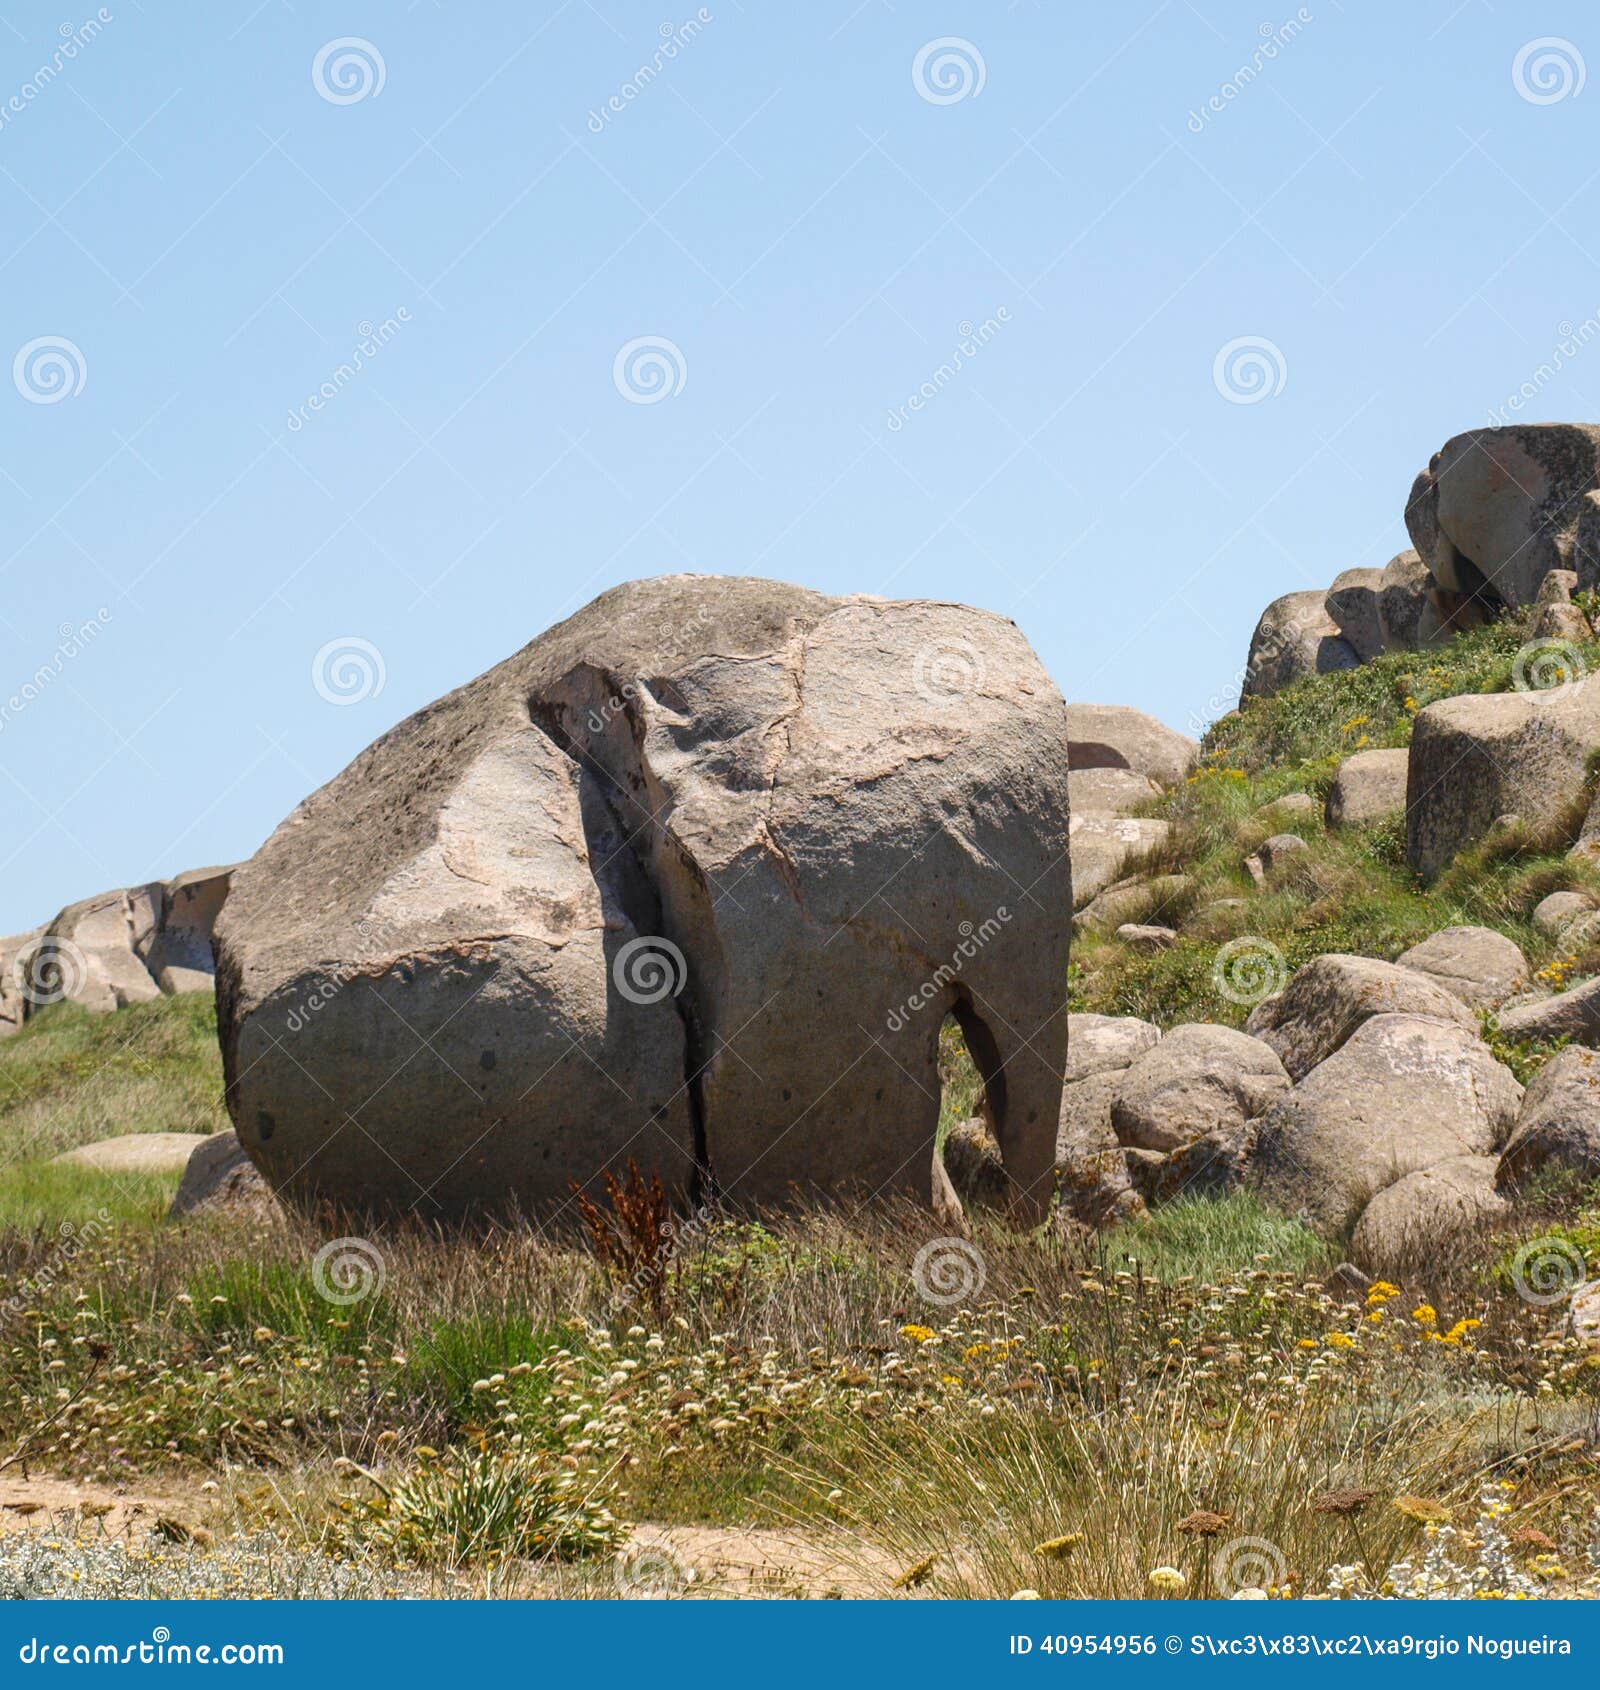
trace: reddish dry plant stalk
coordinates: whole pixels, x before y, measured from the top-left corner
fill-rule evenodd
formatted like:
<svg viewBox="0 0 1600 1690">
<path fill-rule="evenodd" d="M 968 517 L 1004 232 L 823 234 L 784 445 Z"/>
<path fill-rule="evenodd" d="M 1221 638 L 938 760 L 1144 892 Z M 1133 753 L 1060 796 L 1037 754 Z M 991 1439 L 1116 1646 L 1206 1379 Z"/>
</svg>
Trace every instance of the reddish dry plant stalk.
<svg viewBox="0 0 1600 1690">
<path fill-rule="evenodd" d="M 666 1273 L 673 1230 L 670 1203 L 658 1171 L 645 1176 L 631 1157 L 623 1181 L 607 1168 L 601 1177 L 609 1207 L 609 1213 L 572 1181 L 575 1202 L 597 1257 L 621 1285 L 644 1297 L 659 1317 L 664 1311 Z"/>
</svg>

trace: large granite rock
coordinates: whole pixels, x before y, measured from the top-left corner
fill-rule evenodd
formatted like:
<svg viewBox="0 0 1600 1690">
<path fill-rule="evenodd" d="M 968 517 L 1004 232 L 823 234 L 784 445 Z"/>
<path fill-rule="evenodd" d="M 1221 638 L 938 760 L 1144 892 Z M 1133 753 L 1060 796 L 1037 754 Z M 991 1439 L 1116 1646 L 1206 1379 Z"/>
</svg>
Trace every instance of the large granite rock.
<svg viewBox="0 0 1600 1690">
<path fill-rule="evenodd" d="M 1547 1167 L 1568 1169 L 1586 1182 L 1600 1177 L 1600 1052 L 1571 1046 L 1557 1053 L 1532 1079 L 1500 1162 L 1499 1179 L 1502 1186 L 1516 1186 Z"/>
<path fill-rule="evenodd" d="M 1571 843 L 1582 821 L 1590 759 L 1600 750 L 1600 675 L 1549 689 L 1451 697 L 1427 706 L 1416 717 L 1410 754 L 1407 805 L 1407 853 L 1411 866 L 1426 878 L 1436 876 L 1464 847 L 1484 837 L 1500 816 L 1516 815 L 1533 834 Z"/>
<path fill-rule="evenodd" d="M 1143 1053 L 1154 1048 L 1161 1039 L 1161 1031 L 1154 1023 L 1135 1017 L 1116 1017 L 1087 1012 L 1069 1014 L 1068 1066 L 1065 1077 L 1068 1083 L 1099 1073 L 1125 1070 Z"/>
<path fill-rule="evenodd" d="M 1437 1263 L 1440 1254 L 1457 1239 L 1502 1217 L 1510 1207 L 1494 1186 L 1498 1162 L 1493 1156 L 1463 1155 L 1448 1158 L 1407 1175 L 1374 1196 L 1357 1221 L 1351 1237 L 1351 1253 L 1356 1264 L 1374 1275 L 1399 1274 Z"/>
<path fill-rule="evenodd" d="M 1414 484 L 1405 518 L 1413 544 L 1441 587 L 1469 598 L 1515 606 L 1534 603 L 1548 571 L 1573 568 L 1583 576 L 1585 546 L 1578 531 L 1592 516 L 1592 498 L 1600 484 L 1600 427 L 1562 424 L 1523 424 L 1467 431 L 1446 442 Z"/>
<path fill-rule="evenodd" d="M 1600 977 L 1582 982 L 1561 993 L 1527 1002 L 1502 1011 L 1497 1018 L 1501 1031 L 1510 1039 L 1520 1042 L 1567 1040 L 1575 1044 L 1593 1047 L 1600 1044 Z"/>
<path fill-rule="evenodd" d="M 170 1173 L 183 1171 L 198 1145 L 208 1142 L 210 1134 L 162 1133 L 130 1133 L 92 1142 L 51 1157 L 51 1163 L 86 1168 L 112 1174 Z"/>
<path fill-rule="evenodd" d="M 1198 754 L 1198 743 L 1147 714 L 1130 706 L 1073 703 L 1067 706 L 1066 719 L 1070 766 L 1073 771 L 1108 768 L 1133 770 L 1165 788 L 1183 782 L 1193 770 Z"/>
<path fill-rule="evenodd" d="M 1162 789 L 1156 782 L 1132 769 L 1117 767 L 1093 767 L 1070 770 L 1068 781 L 1072 814 L 1089 813 L 1125 816 L 1161 794 Z"/>
<path fill-rule="evenodd" d="M 1408 1014 L 1381 1014 L 1363 1022 L 1335 1052 L 1317 1066 L 1261 1118 L 1257 1127 L 1250 1176 L 1266 1200 L 1287 1211 L 1302 1213 L 1328 1237 L 1343 1233 L 1378 1194 L 1407 1175 L 1458 1156 L 1490 1157 L 1507 1138 L 1523 1089 L 1474 1034 L 1458 1025 Z"/>
<path fill-rule="evenodd" d="M 1292 682 L 1308 675 L 1330 673 L 1359 666 L 1361 659 L 1327 611 L 1324 590 L 1294 592 L 1274 600 L 1263 613 L 1251 638 L 1240 702 L 1251 697 L 1273 695 Z"/>
<path fill-rule="evenodd" d="M 1476 1011 L 1495 1010 L 1528 986 L 1530 976 L 1527 962 L 1516 943 L 1491 929 L 1467 925 L 1445 928 L 1403 953 L 1396 964 L 1426 975 Z"/>
<path fill-rule="evenodd" d="M 1290 1086 L 1290 1079 L 1274 1050 L 1262 1041 L 1224 1026 L 1192 1022 L 1172 1028 L 1156 1045 L 1138 1056 L 1122 1076 L 1112 1105 L 1112 1124 L 1120 1144 L 1168 1155 L 1210 1134 L 1225 1133 L 1258 1116 Z"/>
<path fill-rule="evenodd" d="M 1367 750 L 1355 753 L 1341 762 L 1331 784 L 1326 804 L 1326 820 L 1329 827 L 1369 826 L 1402 817 L 1406 811 L 1409 753 L 1405 748 Z"/>
<path fill-rule="evenodd" d="M 1070 854 L 1075 907 L 1082 908 L 1124 876 L 1129 867 L 1167 842 L 1172 826 L 1165 820 L 1073 811 L 1070 821 Z"/>
<path fill-rule="evenodd" d="M 1298 1082 L 1345 1044 L 1365 1022 L 1377 1016 L 1429 1017 L 1450 1024 L 1466 1035 L 1476 1036 L 1479 1022 L 1454 993 L 1413 970 L 1367 957 L 1330 953 L 1315 958 L 1295 972 L 1282 992 L 1256 1006 L 1246 1024 L 1246 1031 L 1267 1042 L 1278 1054 L 1291 1078 Z"/>
<path fill-rule="evenodd" d="M 568 1204 L 571 1188 L 634 1159 L 680 1194 L 713 1186 L 738 1203 L 779 1203 L 808 1191 L 932 1194 L 939 1023 L 954 1011 L 987 1082 L 989 1115 L 1024 1217 L 1041 1217 L 1050 1194 L 1068 1037 L 1064 1003 L 1069 926 L 1067 743 L 1060 696 L 1011 622 L 954 604 L 835 597 L 756 579 L 682 576 L 615 588 L 499 666 L 401 723 L 295 812 L 236 876 L 217 929 L 219 1018 L 229 1107 L 245 1150 L 289 1198 L 451 1215 L 513 1205 L 544 1214 Z"/>
</svg>

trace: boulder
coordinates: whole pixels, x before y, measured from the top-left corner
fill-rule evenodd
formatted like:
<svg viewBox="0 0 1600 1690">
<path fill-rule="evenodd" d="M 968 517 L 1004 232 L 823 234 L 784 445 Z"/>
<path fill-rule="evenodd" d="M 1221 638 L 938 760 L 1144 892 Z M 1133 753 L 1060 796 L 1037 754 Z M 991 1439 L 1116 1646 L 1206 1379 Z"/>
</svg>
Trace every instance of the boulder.
<svg viewBox="0 0 1600 1690">
<path fill-rule="evenodd" d="M 1295 972 L 1282 992 L 1256 1006 L 1246 1023 L 1246 1031 L 1266 1041 L 1278 1054 L 1291 1078 L 1298 1082 L 1345 1044 L 1363 1023 L 1377 1016 L 1430 1017 L 1453 1025 L 1465 1035 L 1477 1036 L 1478 1020 L 1456 996 L 1432 980 L 1409 969 L 1366 957 L 1329 953 L 1315 958 Z"/>
<path fill-rule="evenodd" d="M 45 983 L 44 999 L 71 1001 L 100 1014 L 162 995 L 143 959 L 159 922 L 162 887 L 156 883 L 127 889 L 118 889 L 66 906 L 47 927 L 40 942 L 40 955 L 53 957 L 58 977 Z"/>
<path fill-rule="evenodd" d="M 1112 1106 L 1112 1124 L 1120 1144 L 1167 1154 L 1206 1136 L 1253 1120 L 1290 1086 L 1289 1077 L 1275 1052 L 1264 1042 L 1224 1026 L 1196 1023 L 1171 1028 L 1157 1045 L 1138 1056 L 1121 1077 Z"/>
<path fill-rule="evenodd" d="M 1250 821 L 1275 833 L 1291 832 L 1293 826 L 1319 816 L 1322 808 L 1312 796 L 1303 792 L 1292 792 L 1270 801 L 1252 813 Z"/>
<path fill-rule="evenodd" d="M 1499 1164 L 1499 1181 L 1503 1188 L 1518 1185 L 1548 1166 L 1570 1170 L 1586 1181 L 1600 1178 L 1600 1052 L 1571 1046 L 1555 1054 L 1534 1077 L 1528 1087 L 1518 1117 Z"/>
<path fill-rule="evenodd" d="M 1600 479 L 1600 428 L 1582 425 L 1520 424 L 1471 430 L 1447 441 L 1417 480 L 1407 505 L 1406 524 L 1415 548 L 1441 587 L 1469 598 L 1515 606 L 1533 603 L 1547 574 L 1553 569 L 1584 569 L 1579 529 Z"/>
<path fill-rule="evenodd" d="M 0 1039 L 20 1031 L 30 1006 L 25 993 L 29 982 L 28 965 L 41 936 L 40 930 L 0 939 Z"/>
<path fill-rule="evenodd" d="M 1403 1272 L 1434 1261 L 1456 1239 L 1500 1218 L 1510 1207 L 1494 1186 L 1498 1161 L 1492 1156 L 1467 1155 L 1450 1157 L 1405 1176 L 1373 1197 L 1356 1223 L 1350 1243 L 1355 1262 L 1372 1273 Z"/>
<path fill-rule="evenodd" d="M 1514 941 L 1490 929 L 1477 926 L 1449 926 L 1401 954 L 1396 964 L 1426 975 L 1476 1011 L 1495 1010 L 1528 986 L 1530 977 L 1527 961 Z"/>
<path fill-rule="evenodd" d="M 1503 1011 L 1498 1017 L 1499 1028 L 1506 1037 L 1516 1042 L 1535 1042 L 1565 1039 L 1576 1044 L 1593 1047 L 1600 1044 L 1600 977 L 1583 982 L 1555 995 L 1521 1004 Z"/>
<path fill-rule="evenodd" d="M 1244 867 L 1256 885 L 1263 886 L 1291 860 L 1308 849 L 1306 841 L 1297 834 L 1276 834 L 1262 843 L 1257 850 L 1244 860 Z"/>
<path fill-rule="evenodd" d="M 1071 881 L 1076 908 L 1081 908 L 1123 876 L 1130 863 L 1163 845 L 1170 836 L 1170 823 L 1161 820 L 1076 812 L 1070 818 Z"/>
<path fill-rule="evenodd" d="M 1542 899 L 1532 912 L 1531 921 L 1535 928 L 1549 938 L 1557 938 L 1575 922 L 1595 912 L 1596 905 L 1587 893 L 1567 890 L 1552 892 Z"/>
<path fill-rule="evenodd" d="M 997 1142 L 981 1119 L 973 1118 L 953 1125 L 945 1137 L 942 1147 L 942 1161 L 952 1189 L 962 1205 L 1004 1210 L 1009 1204 L 1010 1186 Z"/>
<path fill-rule="evenodd" d="M 1364 664 L 1388 650 L 1382 614 L 1382 595 L 1386 582 L 1385 571 L 1377 568 L 1353 568 L 1340 573 L 1325 596 L 1325 609 L 1342 636 Z"/>
<path fill-rule="evenodd" d="M 1163 788 L 1181 784 L 1193 771 L 1198 754 L 1198 743 L 1144 712 L 1129 706 L 1074 703 L 1066 707 L 1068 751 L 1072 771 L 1106 768 L 1133 770 L 1160 784 Z"/>
<path fill-rule="evenodd" d="M 1116 929 L 1115 937 L 1130 949 L 1148 953 L 1171 949 L 1177 938 L 1177 932 L 1169 927 L 1147 924 L 1125 923 Z"/>
<path fill-rule="evenodd" d="M 1328 1237 L 1342 1234 L 1378 1194 L 1407 1175 L 1457 1156 L 1490 1157 L 1507 1138 L 1523 1090 L 1476 1036 L 1462 1026 L 1409 1014 L 1383 1013 L 1361 1022 L 1348 1039 L 1261 1117 L 1257 1127 L 1250 1178 L 1265 1200 L 1289 1212 L 1301 1212 Z"/>
<path fill-rule="evenodd" d="M 1586 789 L 1590 758 L 1600 749 L 1600 675 L 1542 691 L 1462 695 L 1428 705 L 1416 717 L 1410 753 L 1407 802 L 1407 854 L 1412 868 L 1432 879 L 1467 845 L 1485 837 L 1500 816 L 1513 814 L 1536 836 L 1573 841 L 1587 800 Z"/>
<path fill-rule="evenodd" d="M 197 1214 L 220 1212 L 255 1218 L 280 1217 L 282 1212 L 271 1188 L 245 1152 L 235 1132 L 228 1131 L 208 1136 L 192 1151 L 168 1213 L 169 1220 Z"/>
<path fill-rule="evenodd" d="M 1098 894 L 1073 917 L 1073 932 L 1106 932 L 1124 924 L 1162 916 L 1177 906 L 1180 897 L 1192 884 L 1189 876 L 1169 875 L 1138 878 L 1114 884 Z"/>
<path fill-rule="evenodd" d="M 176 1133 L 131 1133 L 93 1142 L 62 1153 L 50 1159 L 53 1164 L 91 1168 L 108 1173 L 160 1173 L 183 1172 L 197 1146 L 209 1141 L 212 1135 Z"/>
<path fill-rule="evenodd" d="M 1413 549 L 1398 553 L 1383 569 L 1379 611 L 1387 651 L 1419 651 L 1444 643 L 1459 627 L 1441 612 L 1439 589 L 1425 563 Z M 1469 624 L 1474 618 L 1467 616 L 1461 625 Z"/>
<path fill-rule="evenodd" d="M 1068 1084 L 1095 1074 L 1125 1070 L 1142 1053 L 1154 1047 L 1161 1039 L 1161 1031 L 1155 1024 L 1135 1017 L 1116 1017 L 1084 1012 L 1069 1014 L 1068 1063 L 1065 1078 Z"/>
<path fill-rule="evenodd" d="M 1323 591 L 1303 591 L 1282 596 L 1269 605 L 1258 622 L 1250 644 L 1241 699 L 1271 695 L 1306 675 L 1330 673 L 1359 666 L 1361 659 L 1328 614 Z"/>
<path fill-rule="evenodd" d="M 1326 819 L 1328 827 L 1367 826 L 1402 817 L 1406 811 L 1409 751 L 1404 748 L 1359 751 L 1341 762 L 1330 787 L 1326 805 Z"/>
<path fill-rule="evenodd" d="M 758 579 L 678 575 L 617 587 L 489 672 L 399 724 L 302 805 L 235 875 L 216 930 L 218 1013 L 229 1109 L 245 1151 L 291 1200 L 451 1217 L 500 1208 L 552 1214 L 610 1167 L 655 1170 L 679 1200 L 713 1188 L 737 1205 L 788 1203 L 807 1193 L 884 1192 L 932 1201 L 939 1025 L 954 1012 L 987 1080 L 987 1105 L 1022 1218 L 1042 1219 L 1050 1194 L 1068 1031 L 1063 1008 L 1070 927 L 1067 761 L 1060 695 L 1011 622 L 950 603 L 835 597 Z"/>
<path fill-rule="evenodd" d="M 1162 790 L 1153 780 L 1129 768 L 1094 767 L 1070 770 L 1068 780 L 1071 810 L 1074 815 L 1089 813 L 1123 815 L 1159 796 Z"/>
<path fill-rule="evenodd" d="M 235 865 L 185 872 L 162 886 L 158 920 L 143 957 L 147 967 L 162 992 L 168 995 L 211 990 L 214 982 L 213 929 L 226 897 Z"/>
<path fill-rule="evenodd" d="M 1057 1144 L 1058 1179 L 1063 1213 L 1080 1223 L 1099 1228 L 1139 1217 L 1146 1206 L 1130 1180 L 1128 1160 L 1111 1123 L 1111 1111 L 1121 1073 L 1107 1068 L 1069 1082 L 1064 1086 Z"/>
</svg>

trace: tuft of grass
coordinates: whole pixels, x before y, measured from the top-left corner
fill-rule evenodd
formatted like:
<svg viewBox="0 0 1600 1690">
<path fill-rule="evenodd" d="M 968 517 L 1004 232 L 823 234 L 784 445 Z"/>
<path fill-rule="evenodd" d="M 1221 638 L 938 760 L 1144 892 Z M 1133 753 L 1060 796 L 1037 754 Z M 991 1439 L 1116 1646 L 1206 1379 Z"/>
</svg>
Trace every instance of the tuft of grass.
<svg viewBox="0 0 1600 1690">
<path fill-rule="evenodd" d="M 91 1224 L 101 1229 L 111 1226 L 154 1227 L 163 1220 L 179 1182 L 177 1173 L 113 1173 L 69 1164 L 28 1163 L 0 1168 L 0 1229 L 27 1233 L 46 1230 L 77 1231 Z"/>
<path fill-rule="evenodd" d="M 159 999 L 100 1016 L 72 1004 L 53 1005 L 31 1018 L 19 1033 L 0 1042 L 0 1138 L 13 1158 L 40 1161 L 90 1142 L 130 1132 L 212 1133 L 228 1127 L 212 995 L 199 993 Z"/>
<path fill-rule="evenodd" d="M 1337 1252 L 1302 1220 L 1269 1209 L 1251 1192 L 1239 1192 L 1221 1198 L 1183 1197 L 1103 1237 L 1102 1246 L 1109 1266 L 1171 1280 L 1187 1274 L 1210 1280 L 1256 1266 L 1308 1275 L 1328 1270 L 1337 1262 Z"/>
</svg>

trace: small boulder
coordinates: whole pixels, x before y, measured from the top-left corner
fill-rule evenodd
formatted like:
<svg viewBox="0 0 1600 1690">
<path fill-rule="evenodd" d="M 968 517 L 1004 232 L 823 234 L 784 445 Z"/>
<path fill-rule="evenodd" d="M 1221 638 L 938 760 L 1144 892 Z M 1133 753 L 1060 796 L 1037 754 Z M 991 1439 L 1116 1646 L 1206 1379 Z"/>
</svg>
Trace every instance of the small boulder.
<svg viewBox="0 0 1600 1690">
<path fill-rule="evenodd" d="M 1073 917 L 1073 932 L 1108 932 L 1124 924 L 1165 916 L 1191 884 L 1189 876 L 1170 875 L 1137 878 L 1110 886 L 1096 896 Z"/>
<path fill-rule="evenodd" d="M 1369 826 L 1402 816 L 1406 808 L 1409 751 L 1404 748 L 1361 751 L 1341 762 L 1328 793 L 1326 819 L 1328 827 Z"/>
<path fill-rule="evenodd" d="M 1146 713 L 1129 706 L 1070 703 L 1066 708 L 1069 771 L 1099 768 L 1131 769 L 1166 787 L 1181 784 L 1193 770 L 1198 754 L 1198 743 Z"/>
<path fill-rule="evenodd" d="M 1074 909 L 1080 909 L 1122 876 L 1131 862 L 1165 843 L 1170 834 L 1170 823 L 1157 819 L 1118 817 L 1107 814 L 1072 813 L 1069 822 L 1070 852 Z"/>
<path fill-rule="evenodd" d="M 1256 886 L 1265 886 L 1288 862 L 1308 849 L 1307 842 L 1300 836 L 1290 833 L 1275 834 L 1262 843 L 1257 850 L 1244 860 L 1244 867 Z"/>
<path fill-rule="evenodd" d="M 1547 1166 L 1569 1169 L 1586 1180 L 1600 1178 L 1600 1052 L 1571 1046 L 1558 1052 L 1535 1076 L 1528 1087 L 1514 1127 L 1498 1166 L 1501 1187 L 1516 1186 Z"/>
<path fill-rule="evenodd" d="M 1159 1027 L 1148 1021 L 1133 1017 L 1116 1017 L 1084 1012 L 1068 1014 L 1068 1060 L 1065 1079 L 1069 1083 L 1097 1074 L 1125 1070 L 1141 1053 L 1154 1047 L 1162 1036 Z"/>
<path fill-rule="evenodd" d="M 998 1143 L 982 1119 L 973 1118 L 951 1126 L 942 1144 L 942 1159 L 951 1187 L 964 1207 L 973 1206 L 1004 1210 L 1009 1201 L 1012 1186 L 1005 1171 Z"/>
<path fill-rule="evenodd" d="M 1281 993 L 1258 1004 L 1246 1023 L 1246 1031 L 1266 1041 L 1277 1053 L 1296 1082 L 1339 1049 L 1365 1021 L 1381 1015 L 1425 1016 L 1443 1021 L 1476 1038 L 1479 1021 L 1456 996 L 1432 980 L 1409 969 L 1366 957 L 1329 953 L 1315 958 L 1297 971 Z"/>
<path fill-rule="evenodd" d="M 1168 1154 L 1210 1134 L 1253 1120 L 1290 1087 L 1290 1080 L 1275 1052 L 1262 1041 L 1224 1026 L 1196 1023 L 1173 1027 L 1156 1046 L 1140 1055 L 1121 1077 L 1112 1106 L 1112 1123 L 1120 1144 Z"/>
<path fill-rule="evenodd" d="M 1303 792 L 1293 792 L 1270 801 L 1252 813 L 1251 822 L 1264 826 L 1274 833 L 1290 832 L 1293 826 L 1320 815 L 1321 807 L 1312 796 Z"/>
<path fill-rule="evenodd" d="M 1441 930 L 1399 956 L 1397 964 L 1428 976 L 1474 1010 L 1495 1010 L 1528 986 L 1530 976 L 1527 961 L 1512 939 L 1480 926 L 1453 926 Z"/>
<path fill-rule="evenodd" d="M 1410 1174 L 1378 1193 L 1367 1205 L 1353 1231 L 1350 1248 L 1356 1262 L 1373 1273 L 1403 1272 L 1434 1259 L 1455 1239 L 1499 1218 L 1510 1206 L 1495 1188 L 1497 1160 L 1491 1156 L 1464 1155 L 1445 1159 Z"/>
<path fill-rule="evenodd" d="M 1499 1028 L 1506 1037 L 1517 1042 L 1552 1041 L 1563 1038 L 1575 1044 L 1590 1046 L 1600 1045 L 1600 977 L 1574 986 L 1563 992 L 1506 1009 L 1498 1017 Z"/>
<path fill-rule="evenodd" d="M 1073 814 L 1088 813 L 1124 815 L 1161 794 L 1161 787 L 1147 777 L 1131 769 L 1107 767 L 1068 770 L 1069 805 Z"/>
<path fill-rule="evenodd" d="M 1148 924 L 1124 923 L 1115 930 L 1115 937 L 1132 950 L 1150 953 L 1171 949 L 1177 940 L 1177 932 L 1169 927 Z"/>
<path fill-rule="evenodd" d="M 1146 1205 L 1130 1181 L 1127 1158 L 1112 1126 L 1111 1113 L 1120 1071 L 1108 1068 L 1065 1083 L 1056 1149 L 1058 1180 L 1062 1211 L 1080 1223 L 1094 1227 L 1111 1225 L 1143 1215 Z"/>
<path fill-rule="evenodd" d="M 1584 893 L 1570 890 L 1552 892 L 1542 899 L 1532 912 L 1531 919 L 1533 926 L 1544 935 L 1553 939 L 1558 937 L 1577 920 L 1594 913 L 1595 905 L 1591 897 Z"/>
<path fill-rule="evenodd" d="M 1325 609 L 1326 592 L 1314 590 L 1287 594 L 1272 602 L 1263 613 L 1252 636 L 1240 699 L 1271 695 L 1306 675 L 1330 673 L 1359 666 L 1361 659 Z"/>
<path fill-rule="evenodd" d="M 282 1214 L 277 1198 L 255 1164 L 246 1155 L 235 1132 L 230 1130 L 206 1137 L 190 1154 L 180 1184 L 168 1213 L 169 1220 L 195 1214 L 224 1211 L 257 1218 L 277 1218 Z"/>
<path fill-rule="evenodd" d="M 1522 1088 L 1474 1034 L 1461 1026 L 1408 1014 L 1378 1014 L 1364 1021 L 1341 1046 L 1272 1107 L 1258 1122 L 1250 1176 L 1265 1200 L 1287 1211 L 1304 1213 L 1323 1234 L 1334 1237 L 1350 1226 L 1378 1193 L 1418 1170 L 1457 1156 L 1489 1157 L 1506 1140 L 1522 1096 Z"/>
<path fill-rule="evenodd" d="M 52 1164 L 85 1167 L 108 1173 L 167 1173 L 184 1171 L 197 1147 L 210 1141 L 211 1135 L 175 1133 L 132 1133 L 95 1141 L 50 1158 Z"/>
</svg>

